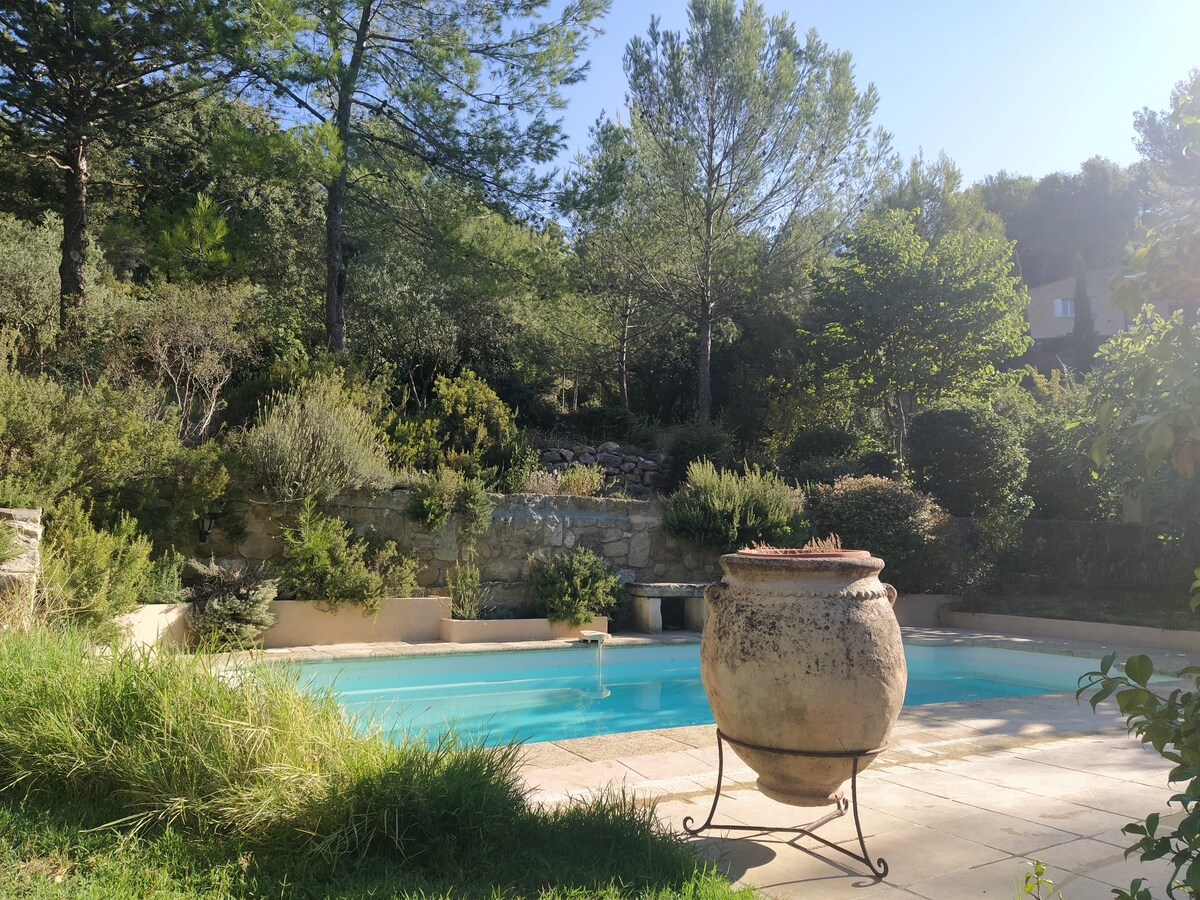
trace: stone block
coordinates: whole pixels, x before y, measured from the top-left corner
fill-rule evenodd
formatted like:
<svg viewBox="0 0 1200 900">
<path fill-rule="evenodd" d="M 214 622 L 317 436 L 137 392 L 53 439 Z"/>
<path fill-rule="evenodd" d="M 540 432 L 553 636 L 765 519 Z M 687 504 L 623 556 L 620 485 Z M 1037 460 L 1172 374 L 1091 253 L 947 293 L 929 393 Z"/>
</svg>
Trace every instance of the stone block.
<svg viewBox="0 0 1200 900">
<path fill-rule="evenodd" d="M 615 442 L 610 441 L 599 444 L 598 448 L 600 453 L 617 454 L 621 453 L 621 448 L 619 444 Z"/>
<path fill-rule="evenodd" d="M 646 597 L 633 597 L 631 603 L 633 623 L 634 630 L 644 633 L 662 633 L 661 602 L 660 598 Z"/>
<path fill-rule="evenodd" d="M 637 467 L 636 461 L 628 461 L 628 460 L 620 464 L 619 468 L 624 473 L 632 473 Z"/>
<path fill-rule="evenodd" d="M 521 579 L 523 563 L 509 559 L 498 559 L 487 562 L 480 566 L 481 577 L 484 581 L 507 582 L 514 582 Z"/>
<path fill-rule="evenodd" d="M 618 559 L 623 563 L 627 558 L 630 546 L 630 542 L 626 539 L 620 539 L 615 541 L 605 542 L 602 546 L 602 550 L 603 554 L 609 561 L 615 563 Z"/>
<path fill-rule="evenodd" d="M 623 457 L 614 453 L 603 451 L 597 455 L 597 462 L 606 467 L 619 467 L 624 461 Z"/>
<path fill-rule="evenodd" d="M 583 451 L 582 450 L 575 460 L 582 465 L 593 465 L 597 463 L 597 459 L 594 453 Z"/>
<path fill-rule="evenodd" d="M 629 565 L 640 568 L 648 565 L 651 547 L 650 535 L 644 531 L 635 531 L 630 539 L 629 550 L 627 561 Z"/>
<path fill-rule="evenodd" d="M 575 459 L 575 453 L 569 449 L 559 449 L 560 457 L 566 462 L 570 462 Z"/>
<path fill-rule="evenodd" d="M 563 459 L 562 458 L 558 450 L 546 450 L 541 455 L 541 461 L 547 465 L 559 462 Z"/>
<path fill-rule="evenodd" d="M 704 597 L 688 597 L 683 600 L 684 608 L 684 627 L 691 631 L 703 631 L 708 609 L 707 602 Z"/>
</svg>

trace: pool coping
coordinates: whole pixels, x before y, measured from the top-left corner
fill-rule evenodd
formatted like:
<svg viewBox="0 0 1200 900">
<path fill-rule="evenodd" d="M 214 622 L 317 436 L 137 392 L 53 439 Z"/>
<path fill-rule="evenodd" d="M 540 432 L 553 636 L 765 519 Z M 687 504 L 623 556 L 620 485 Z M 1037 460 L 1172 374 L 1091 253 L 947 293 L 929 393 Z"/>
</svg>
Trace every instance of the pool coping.
<svg viewBox="0 0 1200 900">
<path fill-rule="evenodd" d="M 438 641 L 356 643 L 238 651 L 219 655 L 224 661 L 235 666 L 265 662 L 307 662 L 413 656 L 446 656 L 484 653 L 546 651 L 578 646 L 587 642 L 577 639 L 460 644 Z M 917 645 L 943 645 L 976 646 L 1023 650 L 1064 656 L 1087 657 L 1099 660 L 1108 653 L 1116 653 L 1119 660 L 1138 653 L 1150 654 L 1160 672 L 1175 674 L 1186 665 L 1200 664 L 1200 657 L 1181 651 L 1167 651 L 1130 645 L 1105 644 L 1062 638 L 1043 638 L 990 631 L 935 627 L 906 626 L 901 628 L 905 642 Z M 608 647 L 694 644 L 700 642 L 701 633 L 692 631 L 674 631 L 655 635 L 626 633 L 612 634 L 605 643 Z"/>
</svg>

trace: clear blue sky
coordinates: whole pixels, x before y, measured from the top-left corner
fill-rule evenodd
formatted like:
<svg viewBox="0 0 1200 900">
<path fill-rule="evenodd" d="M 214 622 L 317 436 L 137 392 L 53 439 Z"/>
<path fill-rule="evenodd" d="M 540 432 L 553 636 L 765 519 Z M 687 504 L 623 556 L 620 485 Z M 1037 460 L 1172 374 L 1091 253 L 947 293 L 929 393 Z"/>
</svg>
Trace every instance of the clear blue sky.
<svg viewBox="0 0 1200 900">
<path fill-rule="evenodd" d="M 1125 165 L 1136 160 L 1132 114 L 1143 107 L 1166 109 L 1172 87 L 1200 63 L 1200 0 L 826 0 L 804 3 L 793 0 L 762 0 L 769 13 L 785 12 L 801 32 L 812 26 L 831 48 L 851 51 L 858 84 L 874 83 L 881 98 L 876 122 L 892 133 L 895 148 L 908 158 L 922 148 L 928 158 L 943 150 L 960 166 L 968 183 L 1000 170 L 1038 176 L 1054 171 L 1073 171 L 1088 157 L 1100 154 Z M 652 14 L 660 16 L 664 28 L 686 30 L 686 0 L 613 0 L 613 9 L 602 25 L 605 32 L 590 48 L 591 72 L 586 82 L 570 89 L 564 121 L 570 151 L 558 164 L 566 167 L 575 151 L 586 148 L 588 128 L 602 112 L 623 113 L 626 84 L 622 61 L 625 46 L 631 36 L 645 33 Z"/>
</svg>

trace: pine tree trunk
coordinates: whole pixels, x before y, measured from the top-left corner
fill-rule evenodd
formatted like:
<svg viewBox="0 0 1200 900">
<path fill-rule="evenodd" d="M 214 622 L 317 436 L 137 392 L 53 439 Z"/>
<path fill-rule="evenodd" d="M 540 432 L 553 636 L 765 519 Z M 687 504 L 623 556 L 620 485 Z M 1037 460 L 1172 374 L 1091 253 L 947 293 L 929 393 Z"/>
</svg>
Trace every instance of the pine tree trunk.
<svg viewBox="0 0 1200 900">
<path fill-rule="evenodd" d="M 342 351 L 347 347 L 345 307 L 345 294 L 347 278 L 344 242 L 344 213 L 349 173 L 348 147 L 350 140 L 352 111 L 355 92 L 367 44 L 377 0 L 363 0 L 353 46 L 347 65 L 339 74 L 337 105 L 334 117 L 341 163 L 338 175 L 328 186 L 326 209 L 327 272 L 325 321 L 328 345 L 331 350 Z"/>
<path fill-rule="evenodd" d="M 344 166 L 341 174 L 328 185 L 328 194 L 326 206 L 326 234 L 327 268 L 325 319 L 328 347 L 336 352 L 346 350 L 345 296 L 346 276 L 343 246 L 344 232 L 343 217 L 347 180 L 347 176 Z"/>
<path fill-rule="evenodd" d="M 619 396 L 621 408 L 627 411 L 630 409 L 628 387 L 628 354 L 631 325 L 632 307 L 630 300 L 626 297 L 623 304 L 618 351 L 618 366 Z"/>
<path fill-rule="evenodd" d="M 696 420 L 697 424 L 707 424 L 711 422 L 712 412 L 711 369 L 711 351 L 712 311 L 708 304 L 702 304 L 698 324 L 698 386 Z"/>
<path fill-rule="evenodd" d="M 60 299 L 59 322 L 60 331 L 65 334 L 72 328 L 74 316 L 83 305 L 87 288 L 86 265 L 89 240 L 87 232 L 87 207 L 88 167 L 85 144 L 81 143 L 72 153 L 70 163 L 63 169 L 65 194 L 59 275 L 60 279 Z"/>
</svg>

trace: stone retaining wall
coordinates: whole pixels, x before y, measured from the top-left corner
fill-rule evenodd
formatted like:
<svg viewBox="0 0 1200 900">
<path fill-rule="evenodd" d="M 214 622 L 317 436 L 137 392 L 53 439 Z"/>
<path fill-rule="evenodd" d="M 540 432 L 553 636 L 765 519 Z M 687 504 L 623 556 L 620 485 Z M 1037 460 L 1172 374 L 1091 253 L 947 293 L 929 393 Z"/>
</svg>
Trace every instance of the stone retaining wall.
<svg viewBox="0 0 1200 900">
<path fill-rule="evenodd" d="M 40 509 L 22 509 L 0 508 L 0 527 L 9 527 L 15 536 L 15 557 L 0 563 L 0 596 L 14 593 L 32 593 L 36 587 L 40 569 L 40 542 L 43 531 L 41 520 L 42 514 Z"/>
<path fill-rule="evenodd" d="M 532 559 L 545 559 L 579 546 L 597 552 L 617 569 L 623 581 L 712 581 L 717 577 L 717 553 L 701 551 L 665 533 L 658 502 L 624 499 L 525 494 L 491 495 L 496 507 L 489 527 L 476 543 L 475 560 L 497 606 L 515 612 L 530 599 L 527 583 Z M 445 590 L 447 572 L 462 555 L 455 518 L 433 534 L 424 531 L 409 519 L 406 511 L 411 495 L 403 490 L 378 494 L 356 492 L 323 505 L 323 511 L 347 521 L 359 536 L 395 541 L 402 551 L 414 553 L 422 564 L 417 579 L 423 588 Z M 197 556 L 212 555 L 226 562 L 259 562 L 282 557 L 280 534 L 292 511 L 280 505 L 244 501 L 231 503 L 225 518 L 244 520 L 244 531 L 234 537 L 217 527 L 209 544 L 196 547 Z"/>
<path fill-rule="evenodd" d="M 649 453 L 633 446 L 622 445 L 615 442 L 606 442 L 594 446 L 576 444 L 544 450 L 540 458 L 550 471 L 559 471 L 574 465 L 598 465 L 605 471 L 606 486 L 625 489 L 633 497 L 648 496 L 659 488 L 665 486 L 668 467 L 668 457 L 662 453 Z"/>
</svg>

